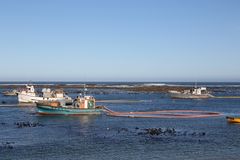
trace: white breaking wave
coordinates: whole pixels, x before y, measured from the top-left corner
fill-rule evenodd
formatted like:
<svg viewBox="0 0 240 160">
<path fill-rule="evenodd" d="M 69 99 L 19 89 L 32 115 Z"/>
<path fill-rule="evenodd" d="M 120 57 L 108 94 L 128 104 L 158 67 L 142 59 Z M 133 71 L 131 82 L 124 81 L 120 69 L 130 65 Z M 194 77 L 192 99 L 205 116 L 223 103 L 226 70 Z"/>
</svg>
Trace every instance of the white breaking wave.
<svg viewBox="0 0 240 160">
<path fill-rule="evenodd" d="M 168 84 L 162 83 L 147 83 L 143 84 L 143 86 L 166 86 Z"/>
</svg>

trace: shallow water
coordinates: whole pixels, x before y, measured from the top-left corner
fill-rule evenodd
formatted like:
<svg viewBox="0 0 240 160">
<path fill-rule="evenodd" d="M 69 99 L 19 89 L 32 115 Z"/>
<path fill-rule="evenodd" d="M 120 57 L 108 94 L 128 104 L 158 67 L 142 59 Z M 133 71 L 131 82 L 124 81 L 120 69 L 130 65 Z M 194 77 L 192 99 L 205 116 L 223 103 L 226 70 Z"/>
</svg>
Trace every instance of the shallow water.
<svg viewBox="0 0 240 160">
<path fill-rule="evenodd" d="M 189 109 L 221 112 L 223 116 L 213 118 L 193 119 L 169 119 L 133 118 L 111 117 L 104 114 L 97 116 L 41 116 L 35 113 L 35 108 L 28 106 L 14 106 L 8 107 L 0 106 L 0 153 L 1 159 L 100 159 L 164 159 L 168 160 L 183 159 L 192 159 L 196 160 L 209 159 L 238 159 L 240 152 L 240 125 L 236 124 L 228 124 L 225 119 L 225 115 L 240 115 L 240 99 L 219 99 L 191 100 L 171 99 L 168 95 L 160 93 L 131 93 L 123 91 L 109 90 L 105 90 L 101 89 L 101 91 L 89 90 L 97 99 L 114 100 L 120 99 L 127 100 L 141 100 L 140 102 L 132 103 L 98 103 L 98 105 L 105 105 L 112 110 L 121 111 L 151 111 L 165 109 Z M 151 135 L 146 133 L 146 128 L 160 128 L 164 130 L 168 128 L 174 128 L 177 134 L 169 134 Z M 220 92 L 215 92 L 212 94 L 221 96 L 228 95 L 240 95 L 240 88 L 236 87 L 223 87 Z M 0 95 L 0 104 L 3 100 L 8 104 L 17 104 L 17 98 Z M 33 127 L 24 127 L 18 128 L 17 122 L 27 122 L 40 124 Z M 70 89 L 68 94 L 74 98 L 77 94 L 74 89 Z"/>
</svg>

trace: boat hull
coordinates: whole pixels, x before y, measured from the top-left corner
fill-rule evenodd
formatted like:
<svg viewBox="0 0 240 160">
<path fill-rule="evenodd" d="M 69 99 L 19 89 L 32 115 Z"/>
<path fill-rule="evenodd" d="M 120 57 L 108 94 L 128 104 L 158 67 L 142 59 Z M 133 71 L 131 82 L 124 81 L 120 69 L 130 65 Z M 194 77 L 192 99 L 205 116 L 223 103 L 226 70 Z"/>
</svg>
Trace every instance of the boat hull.
<svg viewBox="0 0 240 160">
<path fill-rule="evenodd" d="M 209 94 L 196 95 L 192 94 L 177 93 L 171 93 L 170 91 L 170 95 L 172 98 L 183 99 L 201 99 L 212 98 L 213 96 Z"/>
<path fill-rule="evenodd" d="M 226 117 L 227 121 L 230 123 L 240 123 L 240 118 L 228 117 Z"/>
<path fill-rule="evenodd" d="M 39 114 L 52 115 L 87 115 L 92 114 L 90 115 L 95 114 L 101 114 L 102 110 L 103 109 L 87 109 L 71 108 L 59 107 L 55 107 L 43 105 L 37 104 L 37 111 Z"/>
<path fill-rule="evenodd" d="M 18 101 L 21 103 L 33 103 L 41 101 L 54 101 L 61 100 L 65 100 L 67 104 L 71 104 L 72 102 L 72 100 L 71 99 L 59 98 L 46 98 L 34 96 L 29 95 L 19 94 L 18 97 Z"/>
<path fill-rule="evenodd" d="M 5 96 L 14 96 L 18 95 L 18 92 L 15 90 L 11 91 L 5 91 L 1 93 Z"/>
<path fill-rule="evenodd" d="M 43 97 L 38 97 L 29 95 L 19 94 L 18 97 L 18 101 L 21 103 L 34 103 L 39 101 L 43 101 Z"/>
<path fill-rule="evenodd" d="M 6 92 L 2 94 L 5 96 L 16 96 L 18 94 L 14 93 L 10 93 L 12 92 L 8 93 Z"/>
</svg>

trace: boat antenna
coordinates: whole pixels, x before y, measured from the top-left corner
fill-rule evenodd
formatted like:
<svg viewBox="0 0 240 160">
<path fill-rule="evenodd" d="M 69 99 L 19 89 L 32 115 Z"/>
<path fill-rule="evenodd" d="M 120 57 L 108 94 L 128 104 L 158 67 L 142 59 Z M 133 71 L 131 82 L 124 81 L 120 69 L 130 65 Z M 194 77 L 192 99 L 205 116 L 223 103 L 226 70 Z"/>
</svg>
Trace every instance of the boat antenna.
<svg viewBox="0 0 240 160">
<path fill-rule="evenodd" d="M 197 82 L 195 82 L 195 88 L 197 88 Z"/>
<path fill-rule="evenodd" d="M 84 83 L 84 88 L 83 93 L 84 97 L 87 91 L 86 85 Z"/>
</svg>

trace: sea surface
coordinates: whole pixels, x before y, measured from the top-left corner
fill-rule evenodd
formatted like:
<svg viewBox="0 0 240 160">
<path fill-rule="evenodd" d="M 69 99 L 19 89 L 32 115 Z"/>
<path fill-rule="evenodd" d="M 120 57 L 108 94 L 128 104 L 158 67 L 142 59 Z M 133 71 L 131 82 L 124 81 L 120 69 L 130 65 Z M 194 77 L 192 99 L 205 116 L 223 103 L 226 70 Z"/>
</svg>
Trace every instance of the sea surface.
<svg viewBox="0 0 240 160">
<path fill-rule="evenodd" d="M 97 103 L 97 105 L 103 105 L 115 111 L 151 111 L 171 109 L 183 109 L 198 110 L 220 112 L 223 116 L 208 118 L 186 119 L 123 118 L 125 117 L 111 117 L 104 114 L 93 116 L 43 116 L 36 114 L 36 108 L 28 105 L 18 106 L 17 97 L 7 96 L 0 95 L 0 159 L 19 159 L 30 160 L 46 159 L 50 160 L 93 159 L 107 160 L 118 159 L 144 159 L 150 160 L 154 159 L 173 160 L 212 160 L 239 159 L 240 151 L 240 124 L 230 124 L 226 122 L 225 116 L 240 116 L 240 98 L 231 99 L 217 98 L 197 100 L 171 99 L 168 94 L 162 93 L 131 92 L 113 89 L 88 89 L 88 94 L 92 95 L 98 100 L 133 100 L 115 103 L 110 101 L 107 103 Z M 197 83 L 200 86 L 214 87 L 212 94 L 216 96 L 240 96 L 240 83 Z M 91 82 L 94 84 L 116 85 L 120 86 L 149 85 L 173 85 L 192 86 L 196 83 L 151 83 L 107 82 Z M 77 96 L 81 90 L 79 89 L 70 88 L 65 90 L 73 98 Z M 160 128 L 163 132 L 158 135 L 152 135 L 147 133 L 148 128 Z M 31 82 L 34 84 L 66 84 L 66 82 Z M 0 84 L 24 84 L 27 82 L 1 82 Z M 83 82 L 68 82 L 68 84 L 83 84 Z M 8 90 L 4 88 L 0 92 Z"/>
</svg>

